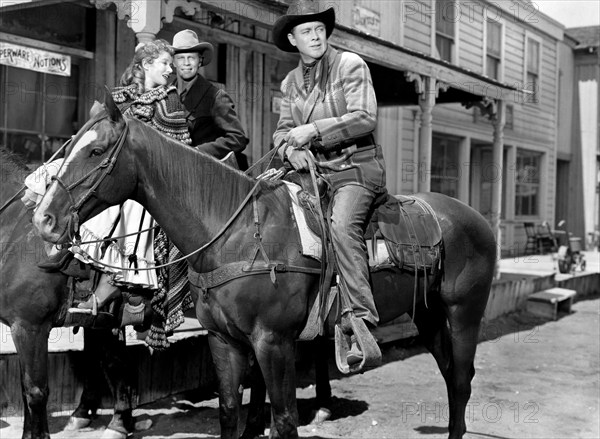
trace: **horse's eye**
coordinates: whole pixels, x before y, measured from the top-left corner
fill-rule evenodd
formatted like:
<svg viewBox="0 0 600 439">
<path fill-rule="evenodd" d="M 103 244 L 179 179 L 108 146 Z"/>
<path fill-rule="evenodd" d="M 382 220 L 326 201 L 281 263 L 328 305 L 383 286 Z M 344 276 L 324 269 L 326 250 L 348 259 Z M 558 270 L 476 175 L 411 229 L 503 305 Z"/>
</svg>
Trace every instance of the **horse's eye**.
<svg viewBox="0 0 600 439">
<path fill-rule="evenodd" d="M 103 151 L 101 148 L 95 148 L 91 150 L 90 156 L 98 156 L 102 155 Z"/>
</svg>

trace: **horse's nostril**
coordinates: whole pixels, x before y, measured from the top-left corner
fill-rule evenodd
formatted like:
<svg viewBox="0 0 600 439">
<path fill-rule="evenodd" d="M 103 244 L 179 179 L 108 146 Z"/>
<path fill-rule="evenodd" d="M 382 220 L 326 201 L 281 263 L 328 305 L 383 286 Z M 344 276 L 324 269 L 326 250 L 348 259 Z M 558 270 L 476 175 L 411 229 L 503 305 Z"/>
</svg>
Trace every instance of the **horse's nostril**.
<svg viewBox="0 0 600 439">
<path fill-rule="evenodd" d="M 54 226 L 55 220 L 53 216 L 51 215 L 46 214 L 43 216 L 42 223 L 45 227 L 46 227 L 50 229 Z"/>
</svg>

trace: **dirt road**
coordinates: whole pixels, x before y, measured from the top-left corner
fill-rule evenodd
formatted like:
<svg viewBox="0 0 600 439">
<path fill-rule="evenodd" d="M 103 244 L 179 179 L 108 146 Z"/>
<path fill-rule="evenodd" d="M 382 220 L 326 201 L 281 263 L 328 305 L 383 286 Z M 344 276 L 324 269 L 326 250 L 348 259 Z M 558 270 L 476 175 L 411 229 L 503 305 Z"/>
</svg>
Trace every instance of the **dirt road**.
<svg viewBox="0 0 600 439">
<path fill-rule="evenodd" d="M 600 358 L 600 298 L 594 298 L 575 303 L 572 314 L 561 317 L 558 321 L 547 321 L 523 312 L 496 320 L 483 329 L 484 340 L 478 346 L 473 392 L 467 414 L 468 438 L 600 438 L 599 404 Z M 383 347 L 384 365 L 361 375 L 341 376 L 332 364 L 333 418 L 318 425 L 308 424 L 311 405 L 314 401 L 314 388 L 310 384 L 310 373 L 301 373 L 297 390 L 302 423 L 300 433 L 303 438 L 342 438 L 349 439 L 418 438 L 435 439 L 447 437 L 448 408 L 444 382 L 432 357 L 417 345 L 394 344 Z M 152 419 L 152 428 L 134 433 L 134 438 L 214 438 L 219 436 L 217 398 L 196 402 L 180 398 L 169 398 L 136 410 L 135 414 L 142 420 Z M 69 414 L 54 414 L 51 423 L 52 438 L 98 439 L 109 419 L 108 410 L 86 431 L 74 433 L 62 431 Z M 5 418 L 0 421 L 0 439 L 21 438 L 21 419 Z M 248 401 L 248 390 L 243 397 Z"/>
</svg>

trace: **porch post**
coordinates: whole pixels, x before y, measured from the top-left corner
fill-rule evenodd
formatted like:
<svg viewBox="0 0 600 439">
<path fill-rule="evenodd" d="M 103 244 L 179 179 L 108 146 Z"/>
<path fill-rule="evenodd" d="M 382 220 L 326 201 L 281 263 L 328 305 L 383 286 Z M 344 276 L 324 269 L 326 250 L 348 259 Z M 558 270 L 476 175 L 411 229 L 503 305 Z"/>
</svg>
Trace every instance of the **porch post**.
<svg viewBox="0 0 600 439">
<path fill-rule="evenodd" d="M 127 25 L 136 35 L 138 43 L 150 41 L 155 39 L 162 26 L 163 9 L 172 19 L 174 9 L 181 6 L 181 0 L 173 0 L 168 9 L 164 0 L 91 0 L 89 1 L 99 9 L 107 9 L 112 3 L 116 6 L 118 18 L 122 20 L 127 19 Z"/>
<path fill-rule="evenodd" d="M 160 30 L 162 26 L 161 18 L 162 0 L 160 2 L 158 8 L 155 0 L 139 0 L 135 2 L 136 7 L 132 9 L 132 14 L 128 22 L 128 26 L 135 32 L 138 43 L 153 41 Z"/>
<path fill-rule="evenodd" d="M 431 171 L 432 149 L 432 112 L 436 99 L 436 79 L 431 77 L 423 77 L 423 93 L 420 94 L 419 103 L 421 111 L 421 122 L 419 132 L 418 174 L 418 192 L 429 192 L 431 189 Z"/>
<path fill-rule="evenodd" d="M 502 203 L 503 161 L 503 149 L 504 145 L 503 132 L 505 124 L 505 104 L 504 100 L 498 100 L 496 104 L 496 112 L 491 116 L 493 127 L 493 161 L 498 171 L 497 177 L 492 181 L 491 214 L 491 224 L 493 232 L 496 237 L 497 249 L 497 261 L 496 265 L 495 276 L 499 278 L 499 273 L 498 266 L 501 255 L 501 249 L 502 241 L 500 225 Z"/>
</svg>

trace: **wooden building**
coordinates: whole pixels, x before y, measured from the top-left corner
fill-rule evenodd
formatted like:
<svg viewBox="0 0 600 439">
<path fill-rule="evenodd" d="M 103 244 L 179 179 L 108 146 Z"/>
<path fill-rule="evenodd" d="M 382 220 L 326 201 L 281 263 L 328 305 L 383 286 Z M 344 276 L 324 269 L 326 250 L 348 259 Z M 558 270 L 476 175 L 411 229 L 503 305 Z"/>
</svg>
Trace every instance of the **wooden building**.
<svg viewBox="0 0 600 439">
<path fill-rule="evenodd" d="M 503 254 L 520 254 L 525 247 L 524 221 L 554 221 L 558 106 L 559 44 L 564 39 L 563 26 L 538 12 L 529 0 L 507 2 L 436 0 L 383 0 L 319 1 L 321 8 L 335 7 L 338 23 L 330 41 L 336 47 L 358 53 L 369 63 L 380 107 L 377 137 L 386 157 L 388 189 L 392 194 L 431 190 L 446 193 L 471 205 L 487 217 L 497 234 Z M 229 90 L 251 142 L 246 152 L 252 162 L 271 148 L 271 137 L 278 119 L 279 84 L 287 72 L 298 63 L 297 55 L 280 52 L 271 42 L 271 26 L 286 11 L 289 1 L 263 0 L 142 0 L 2 1 L 0 44 L 14 55 L 22 48 L 38 50 L 37 56 L 70 63 L 69 75 L 11 64 L 3 54 L 0 65 L 3 80 L 1 93 L 0 142 L 35 162 L 48 159 L 52 151 L 81 126 L 94 99 L 102 100 L 105 85 L 114 86 L 131 58 L 136 42 L 159 37 L 169 40 L 181 29 L 190 28 L 217 47 L 215 60 L 204 70 L 205 77 Z"/>
<path fill-rule="evenodd" d="M 600 114 L 599 110 L 600 94 L 600 58 L 598 50 L 600 43 L 600 25 L 566 29 L 564 39 L 560 44 L 559 115 L 558 120 L 556 194 L 556 221 L 566 220 L 570 232 L 575 236 L 587 241 L 587 249 L 600 248 Z"/>
</svg>

